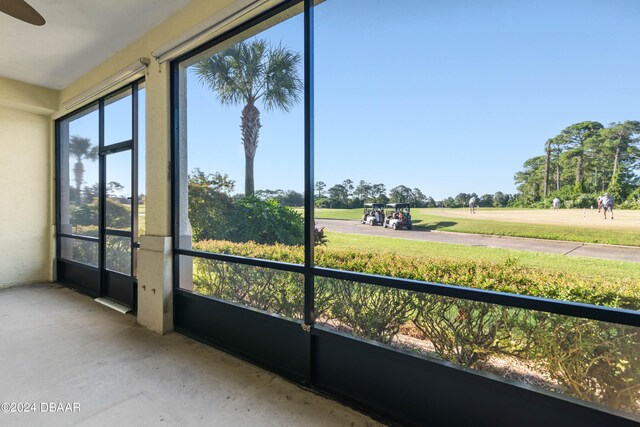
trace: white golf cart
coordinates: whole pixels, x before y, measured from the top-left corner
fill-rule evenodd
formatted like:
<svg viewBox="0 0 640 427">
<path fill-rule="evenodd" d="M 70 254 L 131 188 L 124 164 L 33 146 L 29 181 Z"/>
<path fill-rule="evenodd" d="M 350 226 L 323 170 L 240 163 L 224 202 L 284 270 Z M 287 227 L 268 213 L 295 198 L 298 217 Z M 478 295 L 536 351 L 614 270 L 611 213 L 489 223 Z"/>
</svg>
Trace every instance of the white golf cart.
<svg viewBox="0 0 640 427">
<path fill-rule="evenodd" d="M 363 210 L 363 214 L 361 220 L 361 224 L 365 224 L 373 226 L 376 225 L 383 225 L 385 219 L 385 215 L 384 211 L 385 205 L 382 203 L 365 203 Z"/>
<path fill-rule="evenodd" d="M 395 203 L 393 204 L 387 204 L 387 209 L 385 214 L 385 218 L 383 226 L 386 228 L 389 227 L 395 230 L 400 230 L 405 228 L 411 231 L 412 227 L 412 222 L 410 212 L 410 205 L 405 203 Z"/>
</svg>

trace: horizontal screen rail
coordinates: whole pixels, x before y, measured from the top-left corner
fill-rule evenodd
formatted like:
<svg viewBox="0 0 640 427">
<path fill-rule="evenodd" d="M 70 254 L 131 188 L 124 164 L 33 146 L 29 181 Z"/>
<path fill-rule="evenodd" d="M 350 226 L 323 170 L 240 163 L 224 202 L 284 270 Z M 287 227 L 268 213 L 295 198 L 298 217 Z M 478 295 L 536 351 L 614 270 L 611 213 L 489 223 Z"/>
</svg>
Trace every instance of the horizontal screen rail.
<svg viewBox="0 0 640 427">
<path fill-rule="evenodd" d="M 235 263 L 259 267 L 267 268 L 304 274 L 305 270 L 303 265 L 294 264 L 276 261 L 271 261 L 245 257 L 234 255 L 222 254 L 182 249 L 175 249 L 175 254 L 226 262 Z"/>
<path fill-rule="evenodd" d="M 72 239 L 87 241 L 94 242 L 99 242 L 99 238 L 97 237 L 88 236 L 71 234 L 65 233 L 57 233 L 57 237 L 67 238 Z"/>
<path fill-rule="evenodd" d="M 599 306 L 582 303 L 549 299 L 531 296 L 442 284 L 392 277 L 358 273 L 319 267 L 313 268 L 313 274 L 317 276 L 369 284 L 391 288 L 408 290 L 447 297 L 451 297 L 512 307 L 539 311 L 568 316 L 640 327 L 640 311 Z"/>
<path fill-rule="evenodd" d="M 98 272 L 98 267 L 96 266 L 91 265 L 61 257 L 56 259 L 58 260 L 57 261 L 62 263 L 76 266 L 88 269 L 94 271 Z"/>
<path fill-rule="evenodd" d="M 394 277 L 374 275 L 320 267 L 314 267 L 309 270 L 314 276 L 330 278 L 374 285 L 390 288 L 401 289 L 446 297 L 451 297 L 511 307 L 544 312 L 632 326 L 640 328 L 640 311 L 607 307 L 575 302 L 556 300 L 538 297 L 450 285 L 419 281 Z M 175 254 L 228 262 L 305 274 L 305 267 L 302 265 L 250 258 L 240 256 L 180 249 L 176 249 Z"/>
<path fill-rule="evenodd" d="M 105 228 L 105 235 L 118 236 L 122 237 L 131 238 L 134 234 L 130 231 L 114 229 Z"/>
<path fill-rule="evenodd" d="M 130 139 L 125 141 L 112 144 L 105 146 L 100 148 L 99 154 L 103 155 L 112 154 L 124 151 L 131 150 L 133 147 L 133 140 Z"/>
</svg>

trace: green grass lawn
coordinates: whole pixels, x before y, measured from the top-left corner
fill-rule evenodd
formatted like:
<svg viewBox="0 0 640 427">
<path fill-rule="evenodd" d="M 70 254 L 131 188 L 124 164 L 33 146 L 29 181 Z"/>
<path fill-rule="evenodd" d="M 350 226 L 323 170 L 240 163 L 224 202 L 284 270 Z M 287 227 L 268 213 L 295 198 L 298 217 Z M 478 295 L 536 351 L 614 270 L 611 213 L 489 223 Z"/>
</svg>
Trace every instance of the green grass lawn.
<svg viewBox="0 0 640 427">
<path fill-rule="evenodd" d="M 426 209 L 417 209 L 412 211 L 412 217 L 415 228 L 453 232 L 535 238 L 572 241 L 588 243 L 598 243 L 633 246 L 640 246 L 640 234 L 637 229 L 619 229 L 588 227 L 579 227 L 568 225 L 503 221 L 436 215 L 429 213 L 425 213 Z M 354 209 L 315 209 L 315 219 L 336 219 L 359 220 L 362 214 L 362 208 Z M 427 211 L 437 212 L 435 208 Z"/>
<path fill-rule="evenodd" d="M 568 272 L 580 275 L 584 277 L 607 277 L 615 281 L 640 283 L 640 263 L 604 260 L 578 257 L 570 257 L 561 255 L 496 248 L 479 247 L 402 239 L 403 238 L 373 236 L 344 233 L 328 232 L 327 247 L 373 252 L 374 248 L 377 253 L 393 253 L 427 257 L 466 260 L 473 259 L 497 263 L 503 263 L 509 260 L 523 266 L 547 271 Z"/>
</svg>

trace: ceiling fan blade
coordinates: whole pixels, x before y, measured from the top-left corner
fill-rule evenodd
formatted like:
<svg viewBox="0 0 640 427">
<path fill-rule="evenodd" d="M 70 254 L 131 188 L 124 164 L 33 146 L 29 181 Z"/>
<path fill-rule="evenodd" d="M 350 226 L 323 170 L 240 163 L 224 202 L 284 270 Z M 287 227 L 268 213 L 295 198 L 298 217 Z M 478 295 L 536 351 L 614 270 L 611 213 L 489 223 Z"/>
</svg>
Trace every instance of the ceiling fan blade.
<svg viewBox="0 0 640 427">
<path fill-rule="evenodd" d="M 0 12 L 3 12 L 15 18 L 37 26 L 42 26 L 46 22 L 44 18 L 24 0 L 0 0 Z"/>
</svg>

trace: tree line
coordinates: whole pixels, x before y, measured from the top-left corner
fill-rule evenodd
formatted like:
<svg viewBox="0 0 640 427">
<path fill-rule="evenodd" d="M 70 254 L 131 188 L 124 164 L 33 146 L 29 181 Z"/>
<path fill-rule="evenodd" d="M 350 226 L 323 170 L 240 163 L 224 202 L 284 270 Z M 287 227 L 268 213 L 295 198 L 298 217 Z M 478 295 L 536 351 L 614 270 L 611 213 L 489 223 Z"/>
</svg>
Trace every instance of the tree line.
<svg viewBox="0 0 640 427">
<path fill-rule="evenodd" d="M 611 122 L 607 127 L 596 121 L 588 121 L 572 124 L 544 143 L 544 154 L 526 160 L 521 171 L 517 172 L 514 177 L 517 186 L 519 205 L 526 207 L 540 207 L 549 203 L 550 199 L 558 197 L 564 202 L 566 207 L 590 207 L 596 203 L 596 198 L 606 192 L 612 194 L 617 205 L 630 208 L 640 208 L 640 184 L 637 172 L 640 165 L 640 121 Z"/>
<path fill-rule="evenodd" d="M 517 199 L 515 195 L 507 194 L 499 191 L 493 194 L 484 194 L 480 196 L 475 193 L 460 193 L 454 197 L 448 197 L 441 200 L 437 200 L 430 196 L 425 195 L 419 188 L 413 188 L 409 186 L 401 185 L 391 188 L 388 192 L 385 185 L 381 183 L 372 183 L 361 180 L 356 184 L 349 178 L 328 188 L 325 182 L 319 180 L 315 184 L 315 206 L 323 208 L 351 208 L 362 207 L 364 203 L 409 203 L 412 207 L 425 208 L 445 207 L 450 208 L 468 206 L 470 199 L 475 196 L 481 207 L 502 207 L 511 206 Z"/>
<path fill-rule="evenodd" d="M 326 183 L 318 180 L 315 184 L 314 202 L 316 207 L 323 208 L 354 208 L 363 207 L 363 203 L 409 203 L 412 207 L 425 208 L 434 208 L 438 207 L 455 208 L 468 206 L 471 198 L 476 197 L 480 207 L 504 207 L 513 206 L 518 200 L 517 195 L 504 193 L 499 191 L 493 194 L 460 193 L 454 197 L 448 197 L 441 200 L 437 200 L 430 196 L 426 196 L 419 188 L 413 188 L 403 185 L 396 186 L 387 192 L 385 184 L 380 183 L 374 184 L 361 180 L 357 185 L 349 178 L 340 183 L 336 184 L 328 188 Z M 253 196 L 263 201 L 275 200 L 283 206 L 292 207 L 302 207 L 304 203 L 304 194 L 295 190 L 269 189 L 256 190 Z M 225 187 L 230 182 L 233 187 L 235 181 L 229 180 L 227 176 L 217 173 L 212 176 L 211 186 L 216 188 Z M 204 175 L 202 171 L 195 169 L 190 179 Z"/>
<path fill-rule="evenodd" d="M 328 188 L 324 181 L 316 181 L 315 186 L 314 203 L 317 208 L 354 208 L 363 207 L 364 203 L 409 203 L 412 207 L 425 208 L 434 208 L 439 207 L 452 208 L 467 207 L 472 197 L 476 197 L 479 207 L 508 207 L 517 205 L 519 199 L 517 194 L 510 194 L 499 191 L 495 193 L 479 195 L 475 193 L 462 193 L 439 200 L 425 194 L 418 188 L 413 188 L 403 185 L 396 186 L 387 191 L 385 185 L 381 183 L 373 184 L 362 180 L 356 185 L 350 178 Z M 293 190 L 269 189 L 255 190 L 255 197 L 264 201 L 275 200 L 284 206 L 295 207 L 300 207 L 304 205 L 304 194 Z"/>
</svg>

